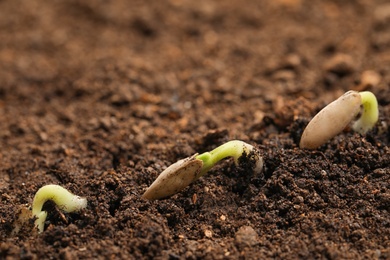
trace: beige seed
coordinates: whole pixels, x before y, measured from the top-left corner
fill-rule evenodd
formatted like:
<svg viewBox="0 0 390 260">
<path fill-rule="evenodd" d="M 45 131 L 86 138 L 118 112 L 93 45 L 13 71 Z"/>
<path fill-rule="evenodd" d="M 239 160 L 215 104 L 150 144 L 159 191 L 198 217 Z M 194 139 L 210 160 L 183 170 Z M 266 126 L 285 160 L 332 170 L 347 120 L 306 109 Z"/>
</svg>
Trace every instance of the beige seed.
<svg viewBox="0 0 390 260">
<path fill-rule="evenodd" d="M 196 154 L 194 156 L 180 160 L 170 166 L 161 173 L 158 177 L 146 191 L 142 197 L 149 200 L 153 200 L 165 198 L 177 193 L 182 190 L 199 177 L 201 170 L 203 166 L 203 161 L 195 158 Z"/>
<path fill-rule="evenodd" d="M 360 111 L 361 101 L 361 97 L 359 93 L 355 91 L 348 91 L 336 100 L 329 104 L 324 108 L 309 122 L 302 135 L 300 142 L 300 148 L 315 149 L 322 145 L 342 131 L 357 115 Z"/>
</svg>

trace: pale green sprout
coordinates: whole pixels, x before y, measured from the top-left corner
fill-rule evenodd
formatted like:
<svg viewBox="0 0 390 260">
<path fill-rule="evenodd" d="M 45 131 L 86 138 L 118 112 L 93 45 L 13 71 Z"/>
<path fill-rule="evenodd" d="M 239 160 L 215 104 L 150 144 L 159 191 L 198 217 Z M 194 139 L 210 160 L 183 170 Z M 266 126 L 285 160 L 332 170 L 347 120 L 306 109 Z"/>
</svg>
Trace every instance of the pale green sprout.
<svg viewBox="0 0 390 260">
<path fill-rule="evenodd" d="M 315 149 L 322 145 L 338 134 L 360 114 L 360 116 L 352 125 L 353 130 L 361 134 L 365 134 L 374 127 L 378 119 L 378 104 L 375 95 L 368 91 L 361 92 L 353 91 L 349 91 L 323 108 L 308 124 L 303 133 L 300 142 L 300 148 Z"/>
<path fill-rule="evenodd" d="M 209 170 L 217 163 L 221 160 L 227 157 L 233 157 L 236 164 L 238 166 L 238 161 L 240 157 L 244 155 L 248 155 L 252 152 L 256 153 L 256 149 L 252 146 L 242 141 L 237 140 L 233 140 L 226 143 L 220 146 L 209 152 L 206 152 L 196 156 L 196 158 L 203 161 L 203 166 L 199 177 L 203 176 Z M 262 172 L 263 161 L 259 154 L 254 154 L 256 162 L 254 172 Z"/>
<path fill-rule="evenodd" d="M 66 189 L 58 185 L 49 184 L 51 185 L 46 185 L 40 188 L 35 195 L 32 206 L 32 216 L 36 218 L 35 225 L 38 229 L 40 233 L 44 231 L 44 223 L 47 216 L 47 212 L 42 210 L 44 203 L 49 200 L 52 200 L 59 208 L 68 213 L 80 210 L 86 208 L 87 204 L 86 198 L 83 198 L 73 194 Z"/>
<path fill-rule="evenodd" d="M 361 99 L 361 103 L 363 107 L 363 109 L 361 117 L 355 122 L 354 122 L 352 127 L 354 131 L 364 134 L 368 132 L 369 130 L 373 128 L 378 120 L 379 115 L 377 99 L 373 93 L 368 91 L 363 91 L 365 92 L 359 92 Z"/>
<path fill-rule="evenodd" d="M 263 159 L 256 148 L 242 141 L 237 140 L 233 140 L 222 145 L 209 152 L 202 153 L 201 155 L 196 154 L 192 156 L 178 161 L 165 169 L 145 192 L 143 198 L 153 200 L 165 198 L 175 194 L 182 190 L 194 181 L 204 175 L 217 163 L 221 160 L 227 157 L 233 157 L 236 164 L 239 164 L 241 158 L 246 159 L 251 163 L 254 173 L 261 173 L 263 166 Z"/>
</svg>

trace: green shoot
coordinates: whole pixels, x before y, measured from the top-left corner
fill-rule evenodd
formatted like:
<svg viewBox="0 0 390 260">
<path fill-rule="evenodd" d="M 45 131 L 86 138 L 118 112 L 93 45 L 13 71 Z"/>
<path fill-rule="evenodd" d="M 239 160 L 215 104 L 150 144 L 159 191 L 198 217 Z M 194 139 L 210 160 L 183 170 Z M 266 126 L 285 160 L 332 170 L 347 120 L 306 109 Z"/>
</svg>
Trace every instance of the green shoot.
<svg viewBox="0 0 390 260">
<path fill-rule="evenodd" d="M 201 170 L 201 173 L 199 177 L 203 176 L 209 170 L 217 163 L 221 160 L 227 157 L 233 157 L 236 164 L 238 164 L 238 160 L 243 154 L 248 155 L 254 150 L 253 146 L 241 141 L 237 140 L 233 140 L 226 143 L 220 146 L 209 152 L 204 153 L 196 156 L 196 158 L 203 161 L 203 166 Z M 255 167 L 255 171 L 261 171 L 261 169 L 263 164 L 259 157 L 256 161 L 257 163 Z"/>
<path fill-rule="evenodd" d="M 236 164 L 238 164 L 240 159 L 242 158 L 250 160 L 253 164 L 253 171 L 256 173 L 261 173 L 263 166 L 263 159 L 257 149 L 250 145 L 241 141 L 235 140 L 226 143 L 209 152 L 198 155 L 197 154 L 179 161 L 173 164 L 163 171 L 147 190 L 144 194 L 142 198 L 153 200 L 165 198 L 174 195 L 205 174 L 217 163 L 221 160 L 227 157 L 233 157 Z"/>
<path fill-rule="evenodd" d="M 370 129 L 372 129 L 378 120 L 379 115 L 377 99 L 373 93 L 368 91 L 363 91 L 365 92 L 359 92 L 359 93 L 361 97 L 361 103 L 363 107 L 363 111 L 361 117 L 355 122 L 354 122 L 352 127 L 354 131 L 361 133 L 359 134 L 363 134 L 367 133 Z"/>
<path fill-rule="evenodd" d="M 46 201 L 51 200 L 56 203 L 56 205 L 66 212 L 72 212 L 80 210 L 87 206 L 87 200 L 78 196 L 74 195 L 64 188 L 58 185 L 47 185 L 42 187 L 41 187 L 35 195 L 32 206 L 32 216 L 36 218 L 35 225 L 38 229 L 40 233 L 44 231 L 44 223 L 46 219 L 47 215 L 47 211 L 42 211 L 43 206 Z"/>
</svg>

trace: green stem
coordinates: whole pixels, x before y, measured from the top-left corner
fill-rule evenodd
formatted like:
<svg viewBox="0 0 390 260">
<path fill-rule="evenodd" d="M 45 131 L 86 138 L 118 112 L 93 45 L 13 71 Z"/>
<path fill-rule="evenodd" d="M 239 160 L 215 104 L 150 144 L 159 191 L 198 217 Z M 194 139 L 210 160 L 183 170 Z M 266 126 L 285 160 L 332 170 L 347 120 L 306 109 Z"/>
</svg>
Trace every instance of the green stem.
<svg viewBox="0 0 390 260">
<path fill-rule="evenodd" d="M 71 193 L 66 189 L 58 185 L 45 185 L 38 190 L 33 200 L 32 209 L 32 213 L 33 217 L 36 217 L 35 224 L 38 228 L 39 232 L 42 232 L 44 228 L 44 223 L 46 219 L 47 215 L 47 211 L 42 211 L 43 206 L 46 201 L 51 200 L 55 202 L 60 208 L 66 212 L 71 212 L 79 210 L 87 206 L 87 200 Z"/>
<path fill-rule="evenodd" d="M 361 97 L 361 103 L 363 107 L 363 111 L 361 116 L 353 125 L 353 130 L 362 134 L 364 134 L 374 127 L 374 126 L 378 120 L 379 115 L 377 99 L 373 93 L 368 91 L 363 91 L 365 92 L 359 92 L 359 93 Z"/>
<path fill-rule="evenodd" d="M 227 157 L 233 157 L 237 165 L 238 161 L 238 158 L 242 156 L 244 152 L 248 154 L 252 151 L 253 147 L 245 142 L 237 140 L 233 140 L 226 143 L 220 146 L 209 152 L 206 152 L 195 157 L 203 161 L 203 168 L 202 166 L 200 177 L 202 176 L 209 170 L 217 163 L 221 160 Z"/>
</svg>

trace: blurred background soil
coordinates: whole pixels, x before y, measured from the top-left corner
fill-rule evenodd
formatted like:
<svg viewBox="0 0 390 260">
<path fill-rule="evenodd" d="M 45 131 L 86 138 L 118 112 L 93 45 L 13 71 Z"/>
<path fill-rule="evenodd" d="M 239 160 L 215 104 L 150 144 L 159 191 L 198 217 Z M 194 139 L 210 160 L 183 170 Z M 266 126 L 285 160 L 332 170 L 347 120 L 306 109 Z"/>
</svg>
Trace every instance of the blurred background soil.
<svg viewBox="0 0 390 260">
<path fill-rule="evenodd" d="M 383 0 L 348 0 L 200 1 L 178 0 L 162 1 L 44 0 L 38 1 L 0 0 L 0 224 L 0 259 L 36 259 L 43 258 L 66 259 L 88 258 L 133 259 L 306 259 L 390 259 L 390 133 L 390 4 Z M 265 161 L 264 176 L 256 176 L 249 170 L 234 166 L 231 159 L 224 161 L 181 193 L 162 201 L 144 201 L 140 197 L 162 170 L 182 158 L 212 149 L 230 139 L 240 139 L 261 148 Z M 375 129 L 363 136 L 352 132 L 349 128 L 317 150 L 311 151 L 298 149 L 299 138 L 308 121 L 324 106 L 350 89 L 372 91 L 377 96 L 380 107 L 380 119 Z M 88 199 L 88 208 L 78 213 L 66 214 L 49 202 L 44 207 L 49 212 L 45 231 L 39 235 L 29 222 L 16 235 L 13 231 L 21 208 L 31 205 L 34 194 L 42 186 L 50 183 L 59 184 Z"/>
</svg>

